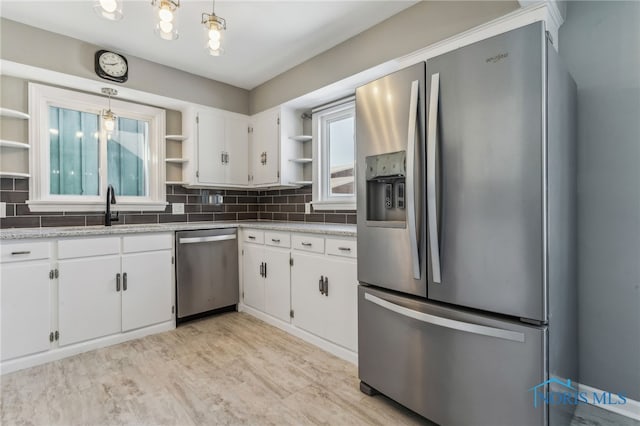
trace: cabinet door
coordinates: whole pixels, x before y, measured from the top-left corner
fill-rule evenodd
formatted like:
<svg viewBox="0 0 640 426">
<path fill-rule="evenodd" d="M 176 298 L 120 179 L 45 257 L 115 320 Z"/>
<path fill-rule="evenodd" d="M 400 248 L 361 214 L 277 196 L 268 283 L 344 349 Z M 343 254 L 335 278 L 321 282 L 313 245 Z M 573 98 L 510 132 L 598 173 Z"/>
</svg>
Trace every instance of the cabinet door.
<svg viewBox="0 0 640 426">
<path fill-rule="evenodd" d="M 121 332 L 121 291 L 116 290 L 116 277 L 120 272 L 121 261 L 119 256 L 104 256 L 98 257 L 59 261 L 59 319 L 60 345 L 66 345 Z"/>
<path fill-rule="evenodd" d="M 248 130 L 249 124 L 247 119 L 231 117 L 225 118 L 225 148 L 228 158 L 228 162 L 225 166 L 227 175 L 226 180 L 228 184 L 239 185 L 248 185 L 248 175 L 249 137 Z"/>
<path fill-rule="evenodd" d="M 245 304 L 261 311 L 264 311 L 265 303 L 265 298 L 264 279 L 260 273 L 263 260 L 263 247 L 247 244 L 244 246 L 243 263 L 243 299 Z"/>
<path fill-rule="evenodd" d="M 266 313 L 289 323 L 290 319 L 290 254 L 289 250 L 270 248 L 264 247 L 264 260 L 266 264 L 265 295 L 265 311 Z"/>
<path fill-rule="evenodd" d="M 122 290 L 122 331 L 127 331 L 171 320 L 172 316 L 171 310 L 172 276 L 171 251 L 165 250 L 154 252 L 146 252 L 122 256 L 123 285 Z M 126 275 L 126 288 L 125 285 L 125 273 Z"/>
<path fill-rule="evenodd" d="M 0 309 L 1 333 L 1 359 L 5 360 L 47 350 L 50 348 L 49 334 L 51 330 L 50 319 L 51 314 L 50 287 L 49 270 L 51 265 L 47 262 L 30 262 L 2 264 L 0 285 L 2 305 Z"/>
<path fill-rule="evenodd" d="M 293 265 L 291 268 L 291 299 L 292 307 L 295 313 L 293 322 L 296 326 L 322 337 L 326 337 L 325 326 L 326 316 L 334 314 L 330 312 L 326 313 L 326 297 L 320 293 L 319 286 L 320 277 L 325 275 L 328 269 L 326 260 L 324 256 L 320 255 L 305 254 L 293 251 L 292 255 L 293 261 Z"/>
<path fill-rule="evenodd" d="M 225 124 L 223 115 L 210 111 L 202 110 L 197 113 L 197 145 L 198 177 L 197 179 L 199 183 L 208 184 L 224 183 L 226 167 L 224 166 L 223 159 L 225 135 L 224 125 Z"/>
<path fill-rule="evenodd" d="M 250 164 L 252 168 L 253 179 L 252 184 L 257 185 L 274 184 L 278 182 L 280 133 L 279 128 L 279 114 L 278 110 L 270 110 L 254 116 L 253 125 L 251 156 Z"/>
<path fill-rule="evenodd" d="M 356 262 L 352 260 L 345 260 L 331 258 L 324 273 L 327 277 L 328 294 L 326 298 L 325 326 L 326 338 L 353 351 L 357 351 L 357 288 L 358 284 Z"/>
</svg>

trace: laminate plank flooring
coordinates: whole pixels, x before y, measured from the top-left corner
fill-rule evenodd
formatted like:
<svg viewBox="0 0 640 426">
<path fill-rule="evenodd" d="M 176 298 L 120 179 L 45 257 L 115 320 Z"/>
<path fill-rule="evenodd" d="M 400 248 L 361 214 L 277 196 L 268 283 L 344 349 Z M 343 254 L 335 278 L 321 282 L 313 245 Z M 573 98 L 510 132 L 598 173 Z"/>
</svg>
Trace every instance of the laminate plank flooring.
<svg viewBox="0 0 640 426">
<path fill-rule="evenodd" d="M 359 391 L 356 367 L 305 342 L 246 314 L 233 312 L 195 321 L 171 331 L 139 339 L 2 376 L 0 408 L 2 425 L 216 425 L 220 424 L 277 425 L 414 425 L 431 423 L 383 396 L 369 397 Z M 579 406 L 573 422 L 574 426 L 620 424 L 640 426 L 633 421 L 591 406 Z"/>
</svg>

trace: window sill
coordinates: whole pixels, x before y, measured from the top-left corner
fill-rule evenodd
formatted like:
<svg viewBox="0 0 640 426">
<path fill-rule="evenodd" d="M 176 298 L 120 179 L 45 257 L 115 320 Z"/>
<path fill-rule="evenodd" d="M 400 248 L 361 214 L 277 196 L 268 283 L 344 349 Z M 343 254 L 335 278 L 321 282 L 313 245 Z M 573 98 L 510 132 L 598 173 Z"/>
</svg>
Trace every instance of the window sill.
<svg viewBox="0 0 640 426">
<path fill-rule="evenodd" d="M 27 203 L 31 212 L 105 212 L 105 201 L 99 202 L 78 203 L 57 201 L 34 201 L 28 200 Z M 164 211 L 168 203 L 163 201 L 161 202 L 129 202 L 123 201 L 111 206 L 112 211 Z"/>
<path fill-rule="evenodd" d="M 313 209 L 318 211 L 327 210 L 349 210 L 356 211 L 356 202 L 340 202 L 330 201 L 332 202 L 324 201 L 314 201 L 312 203 Z"/>
</svg>

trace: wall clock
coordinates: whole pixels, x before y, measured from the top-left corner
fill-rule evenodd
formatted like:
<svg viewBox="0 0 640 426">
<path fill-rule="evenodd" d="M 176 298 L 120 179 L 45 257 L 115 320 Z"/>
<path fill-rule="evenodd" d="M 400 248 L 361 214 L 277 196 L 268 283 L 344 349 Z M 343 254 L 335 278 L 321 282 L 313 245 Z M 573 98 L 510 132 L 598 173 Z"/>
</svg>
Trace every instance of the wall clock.
<svg viewBox="0 0 640 426">
<path fill-rule="evenodd" d="M 128 79 L 128 63 L 125 57 L 115 52 L 104 50 L 98 50 L 95 55 L 95 71 L 98 76 L 104 79 L 120 83 L 125 83 Z"/>
</svg>

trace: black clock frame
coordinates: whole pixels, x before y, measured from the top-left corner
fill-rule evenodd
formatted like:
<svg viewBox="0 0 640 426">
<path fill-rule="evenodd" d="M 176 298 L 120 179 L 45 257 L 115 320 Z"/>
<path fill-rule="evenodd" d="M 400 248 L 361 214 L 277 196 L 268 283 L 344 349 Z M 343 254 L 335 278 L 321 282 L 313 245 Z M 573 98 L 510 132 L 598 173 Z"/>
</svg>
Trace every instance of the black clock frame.
<svg viewBox="0 0 640 426">
<path fill-rule="evenodd" d="M 96 52 L 94 59 L 94 66 L 96 74 L 101 78 L 119 83 L 123 83 L 128 80 L 128 76 L 129 68 L 127 59 L 122 55 L 115 52 L 103 49 Z M 100 57 L 105 53 L 113 53 L 117 55 L 123 59 L 126 65 L 127 69 L 124 75 L 119 77 L 115 77 L 107 74 L 100 66 L 99 61 Z"/>
</svg>

